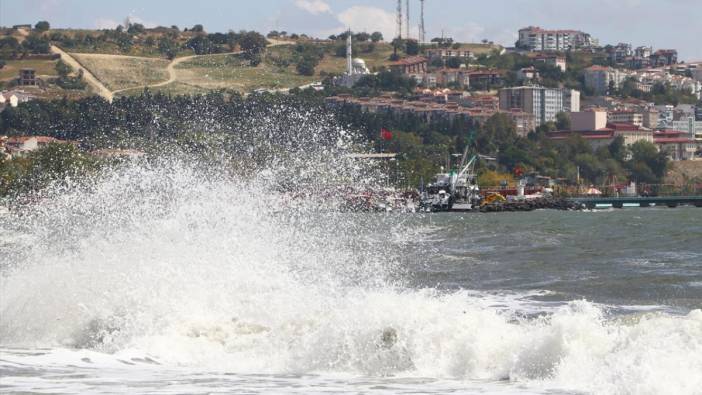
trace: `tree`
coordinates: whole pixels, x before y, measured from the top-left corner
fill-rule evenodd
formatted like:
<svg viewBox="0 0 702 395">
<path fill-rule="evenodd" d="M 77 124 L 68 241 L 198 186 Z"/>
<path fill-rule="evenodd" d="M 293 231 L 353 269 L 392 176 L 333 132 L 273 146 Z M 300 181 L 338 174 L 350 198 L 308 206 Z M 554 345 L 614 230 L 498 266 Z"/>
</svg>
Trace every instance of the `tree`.
<svg viewBox="0 0 702 395">
<path fill-rule="evenodd" d="M 448 59 L 447 58 L 446 65 L 447 67 L 452 68 L 458 68 L 462 65 L 462 61 L 460 58 L 456 57 L 452 57 Z"/>
<path fill-rule="evenodd" d="M 72 70 L 66 63 L 61 60 L 58 60 L 55 66 L 55 69 L 59 77 L 67 77 Z"/>
<path fill-rule="evenodd" d="M 369 34 L 365 32 L 362 32 L 355 34 L 353 37 L 354 40 L 362 43 L 367 41 L 370 40 L 370 34 Z"/>
<path fill-rule="evenodd" d="M 254 55 L 259 54 L 264 51 L 266 47 L 268 42 L 264 36 L 254 31 L 250 31 L 242 34 L 239 40 L 239 45 L 242 50 L 244 54 L 248 59 L 252 59 Z"/>
<path fill-rule="evenodd" d="M 35 54 L 44 54 L 50 52 L 50 44 L 48 39 L 37 34 L 31 34 L 22 42 L 22 47 L 28 51 Z"/>
<path fill-rule="evenodd" d="M 632 177 L 643 182 L 659 182 L 666 175 L 668 164 L 667 152 L 659 152 L 654 144 L 650 142 L 641 140 L 634 143 L 630 147 L 632 157 L 629 162 L 629 166 L 632 173 Z"/>
<path fill-rule="evenodd" d="M 558 112 L 556 115 L 556 126 L 557 130 L 565 131 L 566 130 L 571 130 L 571 122 L 569 114 L 565 112 Z"/>
<path fill-rule="evenodd" d="M 130 23 L 128 27 L 127 32 L 129 34 L 134 34 L 132 35 L 140 34 L 145 32 L 145 28 L 143 24 L 135 23 Z"/>
<path fill-rule="evenodd" d="M 202 24 L 195 24 L 190 30 L 193 32 L 199 33 L 204 32 L 204 28 Z"/>
<path fill-rule="evenodd" d="M 178 45 L 172 40 L 166 37 L 160 37 L 158 45 L 159 52 L 171 60 L 175 58 L 177 54 L 178 50 Z"/>
<path fill-rule="evenodd" d="M 408 39 L 410 40 L 406 40 L 405 45 L 405 53 L 408 55 L 417 55 L 419 54 L 420 48 L 418 42 L 415 40 Z"/>
<path fill-rule="evenodd" d="M 40 21 L 35 24 L 35 30 L 41 33 L 49 30 L 50 29 L 50 25 L 48 21 Z"/>
<path fill-rule="evenodd" d="M 302 75 L 306 76 L 310 76 L 314 75 L 315 71 L 315 63 L 312 59 L 308 58 L 304 58 L 298 63 L 297 64 L 296 69 L 299 74 Z"/>
<path fill-rule="evenodd" d="M 199 55 L 204 54 L 208 54 L 213 53 L 215 47 L 210 40 L 206 36 L 202 35 L 197 35 L 189 40 L 186 44 L 186 47 L 192 49 L 195 53 Z"/>
<path fill-rule="evenodd" d="M 375 32 L 373 32 L 370 37 L 371 41 L 376 43 L 382 41 L 383 41 L 383 34 L 377 31 Z"/>
</svg>

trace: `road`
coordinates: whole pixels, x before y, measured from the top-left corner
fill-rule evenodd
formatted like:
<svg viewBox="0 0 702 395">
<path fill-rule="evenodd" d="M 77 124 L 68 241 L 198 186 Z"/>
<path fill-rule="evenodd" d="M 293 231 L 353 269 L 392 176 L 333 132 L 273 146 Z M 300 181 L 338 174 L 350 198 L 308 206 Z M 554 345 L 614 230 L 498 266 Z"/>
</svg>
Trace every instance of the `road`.
<svg viewBox="0 0 702 395">
<path fill-rule="evenodd" d="M 75 71 L 83 70 L 83 78 L 94 90 L 98 95 L 104 98 L 109 102 L 112 102 L 113 98 L 113 93 L 98 79 L 86 68 L 81 65 L 76 59 L 60 48 L 52 44 L 51 48 L 51 52 L 60 55 L 62 60 L 67 64 Z"/>
<path fill-rule="evenodd" d="M 153 84 L 144 85 L 111 91 L 93 74 L 72 56 L 56 46 L 52 45 L 50 50 L 54 53 L 60 54 L 63 61 L 76 71 L 83 69 L 84 77 L 87 83 L 102 97 L 112 103 L 114 94 L 130 90 L 159 87 L 167 85 L 177 80 L 177 73 L 175 67 L 180 64 L 194 58 L 229 55 L 237 55 L 242 53 L 242 51 L 225 53 L 198 55 L 192 55 L 175 58 L 168 65 L 166 69 L 169 76 L 167 80 Z M 269 39 L 270 44 L 267 46 L 290 45 L 295 42 Z M 113 57 L 123 58 L 127 57 L 134 58 L 140 58 L 142 57 L 119 55 L 100 54 L 95 54 L 106 58 Z"/>
</svg>

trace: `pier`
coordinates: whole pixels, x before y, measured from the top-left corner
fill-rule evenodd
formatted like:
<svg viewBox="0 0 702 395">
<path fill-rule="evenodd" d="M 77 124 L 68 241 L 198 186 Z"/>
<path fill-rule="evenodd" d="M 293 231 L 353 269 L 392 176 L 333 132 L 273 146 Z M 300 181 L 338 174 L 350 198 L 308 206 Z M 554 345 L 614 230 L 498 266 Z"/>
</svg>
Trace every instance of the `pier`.
<svg viewBox="0 0 702 395">
<path fill-rule="evenodd" d="M 610 205 L 614 208 L 622 208 L 626 205 L 637 205 L 641 207 L 659 206 L 676 207 L 680 205 L 693 205 L 697 207 L 702 207 L 702 196 L 657 196 L 651 197 L 633 196 L 631 197 L 575 197 L 566 199 L 572 202 L 581 204 L 590 209 L 596 208 L 599 205 Z"/>
</svg>

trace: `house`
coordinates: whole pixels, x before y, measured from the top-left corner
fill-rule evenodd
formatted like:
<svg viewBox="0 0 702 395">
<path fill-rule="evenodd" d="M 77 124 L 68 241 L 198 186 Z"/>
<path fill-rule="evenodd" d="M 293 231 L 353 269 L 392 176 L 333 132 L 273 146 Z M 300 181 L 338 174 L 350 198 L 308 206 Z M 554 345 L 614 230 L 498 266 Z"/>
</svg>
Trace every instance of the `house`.
<svg viewBox="0 0 702 395">
<path fill-rule="evenodd" d="M 35 99 L 36 97 L 19 90 L 13 91 L 0 91 L 0 111 L 4 109 L 8 105 L 12 107 L 17 107 L 19 103 L 24 103 Z"/>
<path fill-rule="evenodd" d="M 473 59 L 474 57 L 473 53 L 465 46 L 457 46 L 456 48 L 452 47 L 444 48 L 443 47 L 431 48 L 425 50 L 426 55 L 431 59 L 439 58 L 443 60 L 447 60 L 449 58 L 455 57 L 463 59 Z"/>
<path fill-rule="evenodd" d="M 18 83 L 19 86 L 33 86 L 37 85 L 37 81 L 34 69 L 28 68 L 24 68 L 19 70 L 19 74 Z"/>
<path fill-rule="evenodd" d="M 540 54 L 534 57 L 534 61 L 537 63 L 542 63 L 559 68 L 562 72 L 566 72 L 567 66 L 566 58 L 563 56 L 555 54 Z"/>
<path fill-rule="evenodd" d="M 517 80 L 521 82 L 526 82 L 534 80 L 539 78 L 539 74 L 537 70 L 537 69 L 532 66 L 528 67 L 522 68 L 516 72 Z"/>
<path fill-rule="evenodd" d="M 420 56 L 411 56 L 391 63 L 387 66 L 393 71 L 398 72 L 402 74 L 417 74 L 426 73 L 427 69 L 427 58 Z"/>
<path fill-rule="evenodd" d="M 15 156 L 22 155 L 27 153 L 44 147 L 50 143 L 56 143 L 75 144 L 75 142 L 57 139 L 49 136 L 12 136 L 6 138 L 4 141 L 4 145 L 5 149 L 10 155 Z"/>
</svg>

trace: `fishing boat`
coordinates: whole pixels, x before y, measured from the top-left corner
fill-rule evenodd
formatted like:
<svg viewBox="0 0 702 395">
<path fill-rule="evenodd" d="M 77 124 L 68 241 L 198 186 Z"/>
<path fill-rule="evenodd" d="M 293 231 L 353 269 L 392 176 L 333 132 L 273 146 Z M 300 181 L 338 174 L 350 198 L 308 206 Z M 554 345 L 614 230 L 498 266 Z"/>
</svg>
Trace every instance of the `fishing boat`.
<svg viewBox="0 0 702 395">
<path fill-rule="evenodd" d="M 468 153 L 467 147 L 456 170 L 452 170 L 447 173 L 440 173 L 436 175 L 434 181 L 426 186 L 426 188 L 422 185 L 420 188 L 420 210 L 427 212 L 454 211 L 471 211 L 477 209 L 480 204 L 480 192 L 477 180 L 477 175 L 475 171 L 478 155 L 473 155 L 471 159 L 467 161 Z"/>
</svg>

